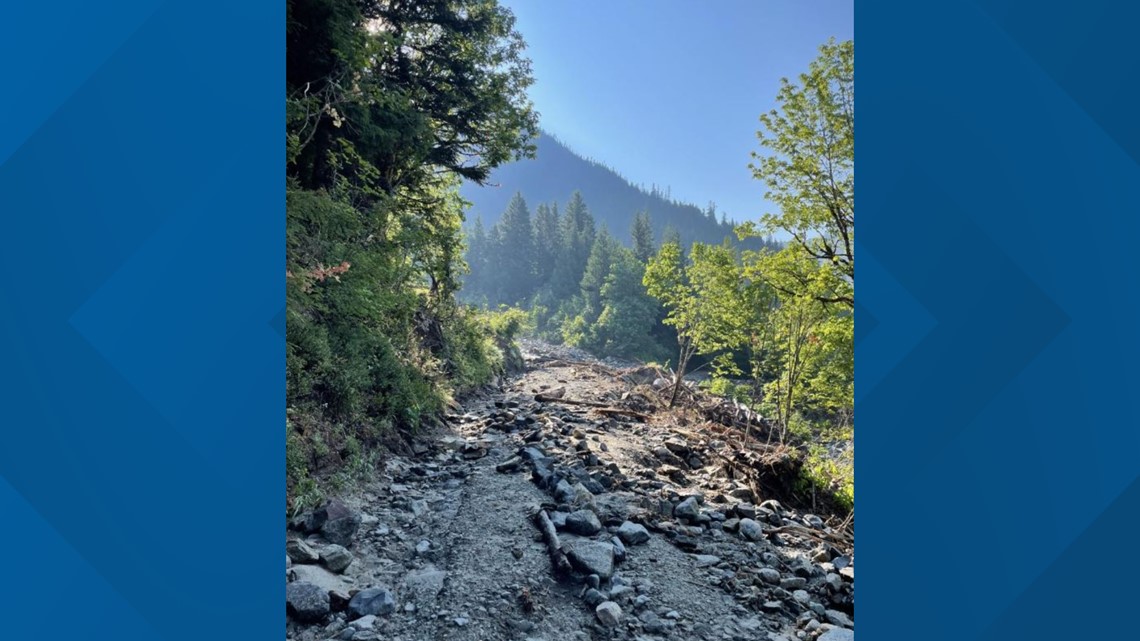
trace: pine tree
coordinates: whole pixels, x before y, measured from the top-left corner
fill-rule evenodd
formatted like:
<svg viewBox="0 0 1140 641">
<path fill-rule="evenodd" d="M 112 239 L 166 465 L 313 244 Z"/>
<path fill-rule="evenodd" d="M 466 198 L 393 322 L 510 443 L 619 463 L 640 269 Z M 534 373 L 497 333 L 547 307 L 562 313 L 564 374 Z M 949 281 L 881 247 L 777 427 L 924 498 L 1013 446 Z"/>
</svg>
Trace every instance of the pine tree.
<svg viewBox="0 0 1140 641">
<path fill-rule="evenodd" d="M 556 205 L 549 206 L 541 203 L 536 210 L 534 221 L 536 284 L 541 287 L 549 283 L 558 260 L 561 249 L 562 241 L 559 216 Z"/>
<path fill-rule="evenodd" d="M 516 193 L 496 227 L 500 229 L 500 245 L 496 253 L 501 271 L 495 276 L 501 283 L 501 293 L 500 302 L 515 304 L 522 302 L 531 296 L 535 290 L 534 235 L 529 210 L 525 201 L 520 193 Z"/>
<path fill-rule="evenodd" d="M 462 292 L 464 299 L 471 301 L 477 300 L 485 294 L 484 288 L 486 283 L 488 254 L 488 241 L 481 216 L 476 216 L 474 221 L 467 233 L 467 245 L 466 260 L 469 270 L 469 274 L 465 280 Z"/>
<path fill-rule="evenodd" d="M 635 257 L 642 263 L 647 263 L 655 252 L 654 241 L 654 237 L 648 211 L 637 212 L 632 226 L 631 233 L 633 249 Z"/>
<path fill-rule="evenodd" d="M 558 299 L 567 299 L 573 296 L 578 290 L 588 257 L 594 244 L 595 230 L 594 219 L 588 210 L 580 192 L 576 191 L 572 196 L 561 219 L 561 251 L 552 276 L 552 290 Z"/>
<path fill-rule="evenodd" d="M 602 312 L 601 295 L 601 290 L 609 273 L 611 260 L 614 254 L 620 246 L 617 241 L 609 234 L 604 225 L 599 231 L 591 249 L 580 285 L 581 292 L 584 303 L 583 315 L 589 323 L 593 323 Z"/>
</svg>

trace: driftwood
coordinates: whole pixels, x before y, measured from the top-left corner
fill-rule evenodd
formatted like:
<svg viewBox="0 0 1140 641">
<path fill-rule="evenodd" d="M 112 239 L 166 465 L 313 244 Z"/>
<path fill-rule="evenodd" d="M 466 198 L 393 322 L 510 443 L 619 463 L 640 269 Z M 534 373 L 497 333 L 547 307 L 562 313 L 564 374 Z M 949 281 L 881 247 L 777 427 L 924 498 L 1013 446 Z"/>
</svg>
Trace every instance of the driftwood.
<svg viewBox="0 0 1140 641">
<path fill-rule="evenodd" d="M 766 533 L 772 534 L 787 533 L 814 539 L 826 543 L 837 543 L 844 546 L 853 547 L 853 540 L 846 535 L 846 532 L 834 533 L 814 530 L 798 525 L 787 525 L 765 530 Z"/>
<path fill-rule="evenodd" d="M 562 550 L 556 530 L 546 511 L 541 509 L 534 517 L 535 524 L 541 532 L 547 547 L 556 576 L 564 576 L 569 574 L 572 568 L 568 559 Z"/>
</svg>

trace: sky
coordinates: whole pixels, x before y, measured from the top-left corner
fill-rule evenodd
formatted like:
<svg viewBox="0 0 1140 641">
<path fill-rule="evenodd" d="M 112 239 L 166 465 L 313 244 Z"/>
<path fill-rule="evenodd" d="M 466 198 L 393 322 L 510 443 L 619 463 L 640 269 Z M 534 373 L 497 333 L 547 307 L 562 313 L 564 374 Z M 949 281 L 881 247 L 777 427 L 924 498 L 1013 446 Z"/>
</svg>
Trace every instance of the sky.
<svg viewBox="0 0 1140 641">
<path fill-rule="evenodd" d="M 635 184 L 670 187 L 672 198 L 704 206 L 713 201 L 735 221 L 755 219 L 773 208 L 763 197 L 765 184 L 753 178 L 748 166 L 751 152 L 760 149 L 756 137 L 760 114 L 773 108 L 781 77 L 796 78 L 818 54 L 818 46 L 833 36 L 840 40 L 853 39 L 853 0 L 720 0 L 713 2 L 670 0 L 501 0 L 516 14 L 516 27 L 527 42 L 536 82 L 529 91 L 544 127 L 578 153 L 609 165 Z"/>
</svg>

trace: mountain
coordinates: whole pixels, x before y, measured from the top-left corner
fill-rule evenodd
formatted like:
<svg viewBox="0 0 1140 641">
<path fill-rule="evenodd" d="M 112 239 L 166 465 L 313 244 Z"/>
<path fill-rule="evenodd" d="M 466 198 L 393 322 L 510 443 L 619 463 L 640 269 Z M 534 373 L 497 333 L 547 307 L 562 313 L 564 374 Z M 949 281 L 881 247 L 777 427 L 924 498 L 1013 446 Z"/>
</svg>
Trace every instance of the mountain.
<svg viewBox="0 0 1140 641">
<path fill-rule="evenodd" d="M 727 237 L 735 239 L 731 221 L 722 222 L 714 212 L 703 211 L 695 205 L 671 200 L 666 193 L 655 187 L 648 191 L 632 184 L 612 169 L 598 162 L 581 157 L 548 133 L 542 132 L 536 142 L 537 150 L 535 159 L 517 161 L 496 168 L 485 187 L 466 182 L 461 189 L 461 195 L 473 204 L 467 215 L 469 222 L 479 215 L 488 228 L 498 220 L 516 192 L 520 192 L 532 209 L 541 203 L 557 202 L 561 211 L 575 190 L 580 190 L 589 209 L 599 226 L 605 224 L 616 237 L 629 244 L 629 234 L 635 214 L 643 209 L 649 212 L 656 242 L 660 243 L 665 230 L 670 227 L 676 230 L 686 245 L 694 241 L 719 244 Z M 755 248 L 761 244 L 760 239 L 751 239 L 745 245 Z"/>
</svg>

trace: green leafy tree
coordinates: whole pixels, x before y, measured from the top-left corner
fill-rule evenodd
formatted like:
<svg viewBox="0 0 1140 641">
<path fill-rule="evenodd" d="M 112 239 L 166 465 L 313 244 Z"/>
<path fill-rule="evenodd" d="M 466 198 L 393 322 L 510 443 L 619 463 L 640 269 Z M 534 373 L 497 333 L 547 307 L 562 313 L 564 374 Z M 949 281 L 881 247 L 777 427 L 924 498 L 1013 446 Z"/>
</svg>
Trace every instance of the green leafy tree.
<svg viewBox="0 0 1140 641">
<path fill-rule="evenodd" d="M 667 313 L 664 322 L 676 329 L 678 344 L 678 358 L 674 385 L 669 405 L 675 405 L 689 361 L 694 354 L 713 355 L 741 344 L 747 339 L 743 325 L 746 314 L 743 281 L 734 250 L 727 244 L 717 246 L 698 243 L 693 244 L 691 257 L 687 262 L 678 243 L 666 243 L 649 263 L 644 276 L 644 283 L 649 294 L 661 302 Z"/>
<path fill-rule="evenodd" d="M 773 287 L 787 296 L 807 295 L 822 302 L 840 304 L 851 310 L 854 305 L 854 42 L 830 42 L 820 47 L 820 55 L 799 78 L 799 85 L 784 78 L 777 98 L 778 108 L 760 117 L 764 127 L 757 135 L 761 144 L 771 152 L 765 155 L 754 153 L 753 174 L 768 185 L 766 197 L 775 204 L 780 212 L 763 216 L 763 231 L 783 230 L 794 239 L 782 252 L 766 254 L 767 263 L 761 270 Z M 747 224 L 740 229 L 741 236 L 758 235 L 761 230 Z"/>
</svg>

